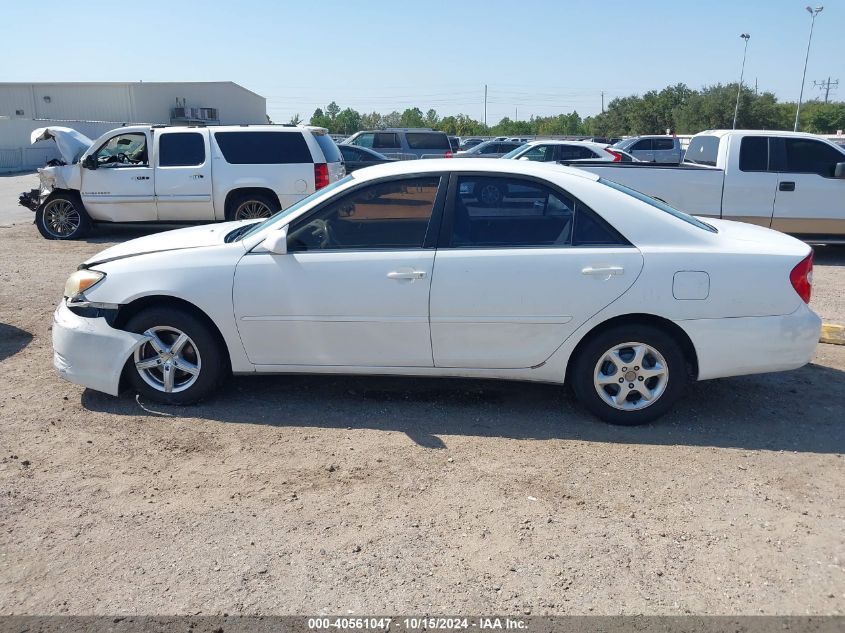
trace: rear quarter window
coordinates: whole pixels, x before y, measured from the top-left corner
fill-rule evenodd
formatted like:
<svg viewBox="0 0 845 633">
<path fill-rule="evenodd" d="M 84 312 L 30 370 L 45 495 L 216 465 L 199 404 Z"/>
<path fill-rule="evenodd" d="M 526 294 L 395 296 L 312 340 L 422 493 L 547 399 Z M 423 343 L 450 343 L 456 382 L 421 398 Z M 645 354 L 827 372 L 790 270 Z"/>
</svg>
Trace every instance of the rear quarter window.
<svg viewBox="0 0 845 633">
<path fill-rule="evenodd" d="M 409 132 L 405 134 L 410 149 L 426 149 L 451 150 L 451 146 L 447 135 L 435 133 L 423 133 Z"/>
<path fill-rule="evenodd" d="M 689 146 L 684 157 L 684 161 L 702 165 L 716 166 L 717 162 L 719 145 L 719 137 L 706 135 L 704 136 L 697 136 L 691 139 Z"/>
<path fill-rule="evenodd" d="M 214 132 L 214 137 L 226 161 L 231 164 L 286 164 L 313 163 L 310 150 L 301 132 L 244 131 Z"/>
<path fill-rule="evenodd" d="M 342 157 L 339 149 L 331 137 L 325 134 L 314 134 L 314 137 L 321 149 L 328 163 L 342 162 Z"/>
</svg>

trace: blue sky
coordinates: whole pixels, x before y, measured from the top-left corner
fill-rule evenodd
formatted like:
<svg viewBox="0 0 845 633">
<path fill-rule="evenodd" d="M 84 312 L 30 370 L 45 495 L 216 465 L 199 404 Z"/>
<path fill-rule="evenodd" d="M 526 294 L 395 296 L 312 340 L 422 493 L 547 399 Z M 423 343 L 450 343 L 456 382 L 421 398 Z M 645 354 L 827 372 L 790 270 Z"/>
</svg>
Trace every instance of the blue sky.
<svg viewBox="0 0 845 633">
<path fill-rule="evenodd" d="M 37 3 L 4 1 L 0 29 L 0 81 L 196 81 L 231 80 L 267 97 L 270 117 L 284 123 L 296 112 L 308 119 L 315 108 L 333 100 L 361 111 L 387 111 L 414 106 L 444 114 L 466 113 L 480 119 L 483 114 L 483 85 L 488 84 L 488 123 L 506 116 L 524 118 L 576 110 L 583 116 L 600 111 L 602 89 L 606 100 L 682 82 L 694 87 L 738 80 L 742 53 L 741 31 L 751 33 L 745 80 L 790 101 L 798 98 L 810 20 L 802 0 L 674 0 L 564 0 L 360 1 L 278 2 L 204 0 L 200 2 L 141 0 L 135 2 L 43 0 Z M 831 77 L 845 82 L 845 0 L 828 0 L 816 22 L 804 98 L 819 97 L 811 82 Z M 845 100 L 845 83 L 834 95 Z"/>
</svg>

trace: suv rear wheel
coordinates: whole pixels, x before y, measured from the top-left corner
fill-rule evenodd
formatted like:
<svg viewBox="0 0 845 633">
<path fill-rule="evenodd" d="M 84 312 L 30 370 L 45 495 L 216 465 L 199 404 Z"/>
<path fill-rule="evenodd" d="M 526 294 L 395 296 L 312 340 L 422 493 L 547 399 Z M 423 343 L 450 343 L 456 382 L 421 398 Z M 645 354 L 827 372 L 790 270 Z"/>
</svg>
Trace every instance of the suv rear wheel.
<svg viewBox="0 0 845 633">
<path fill-rule="evenodd" d="M 278 203 L 269 196 L 265 194 L 257 193 L 248 193 L 235 196 L 231 201 L 227 210 L 226 216 L 228 220 L 244 220 L 268 218 L 278 211 Z"/>
</svg>

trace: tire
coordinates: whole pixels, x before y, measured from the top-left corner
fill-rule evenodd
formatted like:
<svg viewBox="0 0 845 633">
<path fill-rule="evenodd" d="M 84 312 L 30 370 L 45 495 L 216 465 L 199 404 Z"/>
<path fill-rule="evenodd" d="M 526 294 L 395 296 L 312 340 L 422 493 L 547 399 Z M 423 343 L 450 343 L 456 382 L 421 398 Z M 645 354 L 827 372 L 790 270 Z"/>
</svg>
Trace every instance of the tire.
<svg viewBox="0 0 845 633">
<path fill-rule="evenodd" d="M 608 423 L 620 425 L 637 425 L 649 423 L 665 414 L 681 396 L 689 378 L 688 363 L 678 342 L 667 332 L 655 326 L 634 324 L 614 327 L 598 334 L 588 340 L 575 359 L 570 376 L 576 397 L 589 412 Z"/>
<path fill-rule="evenodd" d="M 82 238 L 90 232 L 92 224 L 90 219 L 79 198 L 72 194 L 64 192 L 57 192 L 52 194 L 36 210 L 35 221 L 37 228 L 44 238 L 52 240 L 73 240 Z"/>
<path fill-rule="evenodd" d="M 500 205 L 504 199 L 505 195 L 505 191 L 500 185 L 492 183 L 480 182 L 475 187 L 473 192 L 478 201 L 485 207 L 492 207 Z"/>
<path fill-rule="evenodd" d="M 229 374 L 227 358 L 216 336 L 202 320 L 189 312 L 176 308 L 147 308 L 131 318 L 126 326 L 126 330 L 137 333 L 155 335 L 158 339 L 152 339 L 140 346 L 128 360 L 124 369 L 126 378 L 133 389 L 149 400 L 170 405 L 186 405 L 195 403 L 209 396 Z M 172 376 L 169 392 L 166 374 Z M 179 350 L 173 348 L 181 342 Z M 157 345 L 161 353 L 156 351 Z"/>
<path fill-rule="evenodd" d="M 252 219 L 267 218 L 279 211 L 279 203 L 270 196 L 262 193 L 244 193 L 232 197 L 226 210 L 226 219 L 230 221 Z"/>
</svg>

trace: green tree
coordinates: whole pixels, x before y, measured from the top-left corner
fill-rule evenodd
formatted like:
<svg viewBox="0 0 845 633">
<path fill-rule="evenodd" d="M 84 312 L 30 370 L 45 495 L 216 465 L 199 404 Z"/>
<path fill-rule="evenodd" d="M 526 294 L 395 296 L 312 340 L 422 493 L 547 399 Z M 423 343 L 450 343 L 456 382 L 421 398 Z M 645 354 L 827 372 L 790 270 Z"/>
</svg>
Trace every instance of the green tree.
<svg viewBox="0 0 845 633">
<path fill-rule="evenodd" d="M 299 113 L 297 113 L 293 116 L 292 116 L 289 122 L 292 125 L 300 125 L 302 121 L 301 117 Z"/>
<path fill-rule="evenodd" d="M 426 127 L 435 128 L 437 127 L 439 121 L 439 117 L 435 109 L 430 109 L 425 113 L 424 124 Z"/>
<path fill-rule="evenodd" d="M 334 132 L 344 134 L 352 134 L 361 129 L 362 117 L 358 112 L 350 108 L 347 108 L 337 114 L 334 123 Z"/>
<path fill-rule="evenodd" d="M 310 119 L 309 124 L 313 126 L 322 127 L 329 129 L 331 129 L 332 123 L 331 119 L 326 115 L 321 108 L 317 108 L 312 115 Z"/>
<path fill-rule="evenodd" d="M 419 108 L 415 107 L 406 109 L 401 115 L 400 124 L 401 127 L 407 127 L 411 128 L 420 127 L 426 127 L 422 112 Z"/>
</svg>

